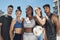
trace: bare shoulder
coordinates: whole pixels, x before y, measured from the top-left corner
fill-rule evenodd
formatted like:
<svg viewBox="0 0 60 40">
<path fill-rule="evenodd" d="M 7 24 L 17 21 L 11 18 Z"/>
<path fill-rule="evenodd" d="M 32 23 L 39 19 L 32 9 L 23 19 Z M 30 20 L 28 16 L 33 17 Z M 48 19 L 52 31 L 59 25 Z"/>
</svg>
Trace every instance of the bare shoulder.
<svg viewBox="0 0 60 40">
<path fill-rule="evenodd" d="M 55 14 L 53 14 L 52 17 L 52 19 L 58 19 L 58 16 Z"/>
<path fill-rule="evenodd" d="M 13 19 L 12 22 L 13 24 L 16 23 L 16 19 Z"/>
<path fill-rule="evenodd" d="M 52 17 L 57 17 L 57 15 L 55 14 L 53 14 Z"/>
<path fill-rule="evenodd" d="M 16 19 L 12 19 L 12 21 L 16 21 Z"/>
<path fill-rule="evenodd" d="M 52 16 L 52 20 L 55 24 L 56 23 L 59 21 L 57 15 L 53 14 Z"/>
</svg>

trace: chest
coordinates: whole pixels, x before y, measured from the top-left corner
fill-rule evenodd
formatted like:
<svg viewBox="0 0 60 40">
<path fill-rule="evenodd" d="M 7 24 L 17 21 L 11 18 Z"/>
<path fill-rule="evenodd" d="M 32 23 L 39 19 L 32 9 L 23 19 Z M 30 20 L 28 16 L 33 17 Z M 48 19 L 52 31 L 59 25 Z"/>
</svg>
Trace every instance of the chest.
<svg viewBox="0 0 60 40">
<path fill-rule="evenodd" d="M 22 28 L 22 25 L 24 24 L 16 22 L 14 26 L 14 28 Z"/>
<path fill-rule="evenodd" d="M 7 25 L 11 23 L 12 19 L 13 18 L 8 17 L 4 17 L 3 16 L 2 21 L 3 26 L 5 24 L 6 25 L 7 23 Z"/>
</svg>

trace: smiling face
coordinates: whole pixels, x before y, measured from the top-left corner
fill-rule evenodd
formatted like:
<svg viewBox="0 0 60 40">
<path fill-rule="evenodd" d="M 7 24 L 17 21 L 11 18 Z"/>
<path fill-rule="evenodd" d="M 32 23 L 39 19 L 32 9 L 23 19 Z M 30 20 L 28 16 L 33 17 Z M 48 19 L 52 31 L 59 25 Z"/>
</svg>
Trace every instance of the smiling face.
<svg viewBox="0 0 60 40">
<path fill-rule="evenodd" d="M 8 15 L 11 16 L 13 9 L 12 7 L 8 7 L 7 12 L 8 10 Z"/>
<path fill-rule="evenodd" d="M 22 12 L 18 10 L 16 12 L 16 17 L 20 17 Z"/>
</svg>

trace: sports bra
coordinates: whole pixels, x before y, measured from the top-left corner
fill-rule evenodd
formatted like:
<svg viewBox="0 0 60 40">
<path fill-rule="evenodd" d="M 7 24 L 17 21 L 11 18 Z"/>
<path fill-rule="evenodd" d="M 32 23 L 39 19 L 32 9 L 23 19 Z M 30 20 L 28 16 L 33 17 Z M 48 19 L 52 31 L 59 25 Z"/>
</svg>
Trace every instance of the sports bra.
<svg viewBox="0 0 60 40">
<path fill-rule="evenodd" d="M 29 20 L 28 23 L 25 19 L 24 22 L 24 28 L 31 28 L 35 26 L 35 22 L 34 19 Z"/>
<path fill-rule="evenodd" d="M 20 24 L 17 20 L 14 26 L 14 28 L 22 28 L 23 27 L 22 24 L 23 24 L 21 20 L 20 22 Z"/>
</svg>

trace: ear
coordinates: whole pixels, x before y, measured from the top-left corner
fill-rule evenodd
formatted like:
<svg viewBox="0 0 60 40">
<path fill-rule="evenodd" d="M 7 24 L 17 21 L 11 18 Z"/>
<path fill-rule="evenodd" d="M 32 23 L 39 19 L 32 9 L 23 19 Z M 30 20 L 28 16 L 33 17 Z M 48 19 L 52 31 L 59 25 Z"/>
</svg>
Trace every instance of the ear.
<svg viewBox="0 0 60 40">
<path fill-rule="evenodd" d="M 22 16 L 22 11 L 21 14 Z"/>
</svg>

